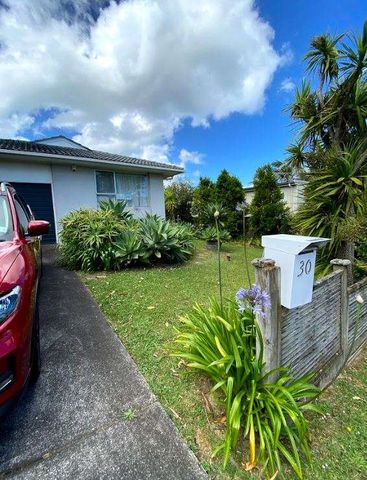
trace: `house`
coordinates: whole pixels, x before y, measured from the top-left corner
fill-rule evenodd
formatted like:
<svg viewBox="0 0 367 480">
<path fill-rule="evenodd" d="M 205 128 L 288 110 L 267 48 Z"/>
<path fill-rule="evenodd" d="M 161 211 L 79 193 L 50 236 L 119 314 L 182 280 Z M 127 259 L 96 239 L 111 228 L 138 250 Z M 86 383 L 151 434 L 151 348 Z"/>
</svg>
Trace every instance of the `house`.
<svg viewBox="0 0 367 480">
<path fill-rule="evenodd" d="M 278 181 L 278 185 L 280 188 L 284 196 L 284 200 L 286 204 L 289 208 L 291 212 L 295 212 L 303 202 L 304 198 L 304 194 L 303 193 L 306 182 L 298 178 L 294 178 L 287 181 L 281 179 Z M 254 195 L 254 188 L 252 184 L 248 187 L 244 187 L 245 196 L 247 203 L 251 205 Z"/>
<path fill-rule="evenodd" d="M 163 180 L 183 172 L 182 168 L 178 166 L 92 150 L 64 136 L 58 136 L 34 141 L 0 139 L 0 180 L 12 183 L 34 212 L 37 218 L 49 221 L 51 225 L 50 231 L 44 240 L 47 244 L 57 242 L 60 229 L 60 220 L 71 211 L 82 207 L 97 208 L 99 201 L 106 199 L 125 199 L 136 218 L 148 212 L 165 217 Z"/>
</svg>

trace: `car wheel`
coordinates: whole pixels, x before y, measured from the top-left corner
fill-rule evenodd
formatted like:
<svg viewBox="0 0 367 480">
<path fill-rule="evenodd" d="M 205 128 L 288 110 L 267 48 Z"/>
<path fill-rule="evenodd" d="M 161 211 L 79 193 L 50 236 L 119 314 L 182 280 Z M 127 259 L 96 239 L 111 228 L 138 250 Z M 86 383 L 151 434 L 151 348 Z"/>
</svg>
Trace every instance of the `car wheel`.
<svg viewBox="0 0 367 480">
<path fill-rule="evenodd" d="M 41 360 L 40 351 L 40 341 L 39 326 L 39 322 L 38 305 L 36 309 L 33 330 L 32 334 L 31 357 L 31 365 L 30 378 L 30 382 L 33 383 L 37 380 L 40 373 Z"/>
</svg>

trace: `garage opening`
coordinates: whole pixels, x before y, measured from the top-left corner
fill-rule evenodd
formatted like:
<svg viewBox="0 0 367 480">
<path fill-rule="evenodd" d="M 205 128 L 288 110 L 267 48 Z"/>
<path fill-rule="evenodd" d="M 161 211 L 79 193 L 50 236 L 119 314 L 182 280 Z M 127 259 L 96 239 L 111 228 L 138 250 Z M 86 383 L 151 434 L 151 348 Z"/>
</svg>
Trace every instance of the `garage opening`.
<svg viewBox="0 0 367 480">
<path fill-rule="evenodd" d="M 17 192 L 30 207 L 33 212 L 36 219 L 49 221 L 50 227 L 48 234 L 42 237 L 42 243 L 47 244 L 57 243 L 56 242 L 55 223 L 53 205 L 51 185 L 49 184 L 27 183 L 23 183 L 11 182 Z"/>
</svg>

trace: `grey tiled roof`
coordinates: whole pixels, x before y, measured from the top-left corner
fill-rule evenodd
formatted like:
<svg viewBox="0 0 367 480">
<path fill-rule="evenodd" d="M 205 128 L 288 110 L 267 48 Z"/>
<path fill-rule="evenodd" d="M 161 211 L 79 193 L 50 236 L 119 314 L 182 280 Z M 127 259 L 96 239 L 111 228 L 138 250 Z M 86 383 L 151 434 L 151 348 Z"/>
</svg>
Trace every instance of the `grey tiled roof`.
<svg viewBox="0 0 367 480">
<path fill-rule="evenodd" d="M 0 139 L 0 151 L 3 150 L 18 152 L 24 152 L 44 154 L 52 156 L 77 157 L 81 159 L 100 161 L 113 162 L 120 164 L 143 166 L 156 168 L 160 168 L 164 170 L 175 171 L 178 173 L 184 172 L 182 168 L 176 165 L 151 161 L 115 154 L 108 153 L 90 149 L 66 147 L 54 145 L 43 144 L 38 141 L 36 142 L 19 140 L 5 139 Z"/>
</svg>

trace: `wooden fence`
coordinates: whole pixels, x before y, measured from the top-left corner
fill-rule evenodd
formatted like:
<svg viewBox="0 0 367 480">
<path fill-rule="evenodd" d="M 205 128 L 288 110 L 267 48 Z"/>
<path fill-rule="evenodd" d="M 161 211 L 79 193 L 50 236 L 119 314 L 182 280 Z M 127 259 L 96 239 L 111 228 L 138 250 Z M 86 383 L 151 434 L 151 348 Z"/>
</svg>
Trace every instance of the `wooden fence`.
<svg viewBox="0 0 367 480">
<path fill-rule="evenodd" d="M 256 283 L 269 293 L 273 307 L 268 309 L 264 318 L 258 318 L 264 339 L 264 354 L 267 371 L 280 366 L 290 367 L 293 374 L 297 378 L 309 372 L 315 372 L 315 382 L 322 387 L 327 385 L 333 381 L 345 364 L 363 345 L 367 338 L 367 278 L 348 287 L 348 268 L 351 263 L 347 260 L 332 260 L 333 273 L 314 283 L 312 302 L 303 306 L 289 310 L 280 306 L 280 270 L 273 260 L 263 259 L 258 259 L 254 261 Z M 356 299 L 356 295 L 361 295 L 365 302 L 362 306 Z"/>
</svg>

